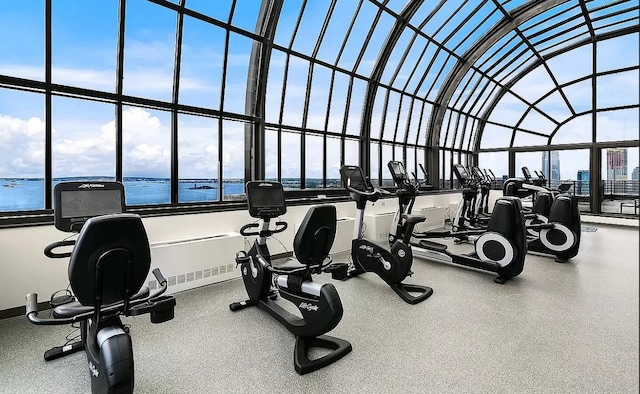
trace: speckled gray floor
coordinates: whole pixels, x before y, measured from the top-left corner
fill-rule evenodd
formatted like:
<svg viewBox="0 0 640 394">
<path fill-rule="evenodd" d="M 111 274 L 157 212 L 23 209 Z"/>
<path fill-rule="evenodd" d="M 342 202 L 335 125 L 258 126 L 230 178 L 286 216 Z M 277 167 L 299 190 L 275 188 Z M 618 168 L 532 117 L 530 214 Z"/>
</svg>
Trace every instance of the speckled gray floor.
<svg viewBox="0 0 640 394">
<path fill-rule="evenodd" d="M 583 234 L 581 253 L 568 264 L 556 264 L 552 259 L 529 255 L 522 275 L 504 285 L 494 284 L 492 275 L 448 265 L 415 260 L 414 275 L 408 282 L 433 286 L 435 293 L 427 302 L 413 306 L 404 303 L 372 273 L 346 282 L 332 281 L 327 274 L 316 279 L 334 283 L 345 307 L 344 318 L 330 334 L 351 341 L 354 351 L 333 365 L 302 377 L 293 370 L 293 335 L 256 307 L 234 313 L 227 308 L 229 303 L 246 297 L 240 279 L 179 294 L 175 320 L 153 326 L 146 316 L 125 319 L 131 326 L 136 364 L 136 393 L 256 393 L 272 391 L 298 393 L 639 393 L 639 329 L 638 230 L 599 226 L 597 232 Z M 33 326 L 22 317 L 0 321 L 0 393 L 86 393 L 91 391 L 84 353 L 45 363 L 42 358 L 43 350 L 63 342 L 69 326 Z"/>
</svg>

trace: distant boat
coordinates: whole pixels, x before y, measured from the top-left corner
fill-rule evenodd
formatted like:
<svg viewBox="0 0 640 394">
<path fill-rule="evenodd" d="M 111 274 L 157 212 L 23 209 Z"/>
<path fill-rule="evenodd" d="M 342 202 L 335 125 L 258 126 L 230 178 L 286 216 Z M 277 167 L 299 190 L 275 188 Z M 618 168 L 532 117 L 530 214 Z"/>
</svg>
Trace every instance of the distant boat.
<svg viewBox="0 0 640 394">
<path fill-rule="evenodd" d="M 12 188 L 16 185 L 12 184 L 4 184 L 1 186 L 8 188 Z"/>
</svg>

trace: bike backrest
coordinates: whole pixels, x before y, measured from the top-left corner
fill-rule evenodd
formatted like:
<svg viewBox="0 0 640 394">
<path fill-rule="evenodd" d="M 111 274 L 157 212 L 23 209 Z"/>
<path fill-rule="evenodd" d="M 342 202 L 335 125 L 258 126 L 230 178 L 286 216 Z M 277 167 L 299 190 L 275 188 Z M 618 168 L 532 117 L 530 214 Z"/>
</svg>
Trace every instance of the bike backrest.
<svg viewBox="0 0 640 394">
<path fill-rule="evenodd" d="M 86 221 L 80 232 L 74 248 L 71 254 L 68 271 L 71 288 L 78 301 L 85 306 L 96 306 L 96 296 L 101 296 L 101 305 L 105 305 L 123 301 L 127 295 L 132 296 L 140 290 L 149 272 L 151 258 L 148 238 L 141 219 L 138 215 L 123 213 L 90 218 Z M 102 288 L 101 295 L 98 287 L 101 282 Z M 96 269 L 98 263 L 102 266 L 101 270 Z"/>
<path fill-rule="evenodd" d="M 321 265 L 328 255 L 335 239 L 336 229 L 337 214 L 335 206 L 331 205 L 321 205 L 311 207 L 307 212 L 294 238 L 294 252 L 297 260 L 302 264 L 310 266 Z"/>
</svg>

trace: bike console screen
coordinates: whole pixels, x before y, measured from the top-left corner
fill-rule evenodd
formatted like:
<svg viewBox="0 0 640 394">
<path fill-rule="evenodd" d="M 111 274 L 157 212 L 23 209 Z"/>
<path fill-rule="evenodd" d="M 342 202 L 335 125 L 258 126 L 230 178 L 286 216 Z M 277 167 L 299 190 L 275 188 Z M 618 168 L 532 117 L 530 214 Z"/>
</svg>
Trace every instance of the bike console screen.
<svg viewBox="0 0 640 394">
<path fill-rule="evenodd" d="M 278 182 L 256 181 L 251 181 L 246 184 L 247 199 L 250 217 L 259 218 L 271 218 L 280 216 L 286 213 L 285 197 L 282 185 Z"/>
<path fill-rule="evenodd" d="M 54 223 L 57 229 L 67 232 L 77 232 L 89 218 L 98 216 L 121 213 L 125 211 L 124 194 L 124 188 L 122 184 L 118 182 L 63 182 L 56 185 L 54 189 Z"/>
<path fill-rule="evenodd" d="M 396 161 L 391 161 L 388 163 L 388 167 L 392 175 L 394 182 L 399 186 L 401 185 L 408 179 L 405 168 L 402 162 Z"/>
<path fill-rule="evenodd" d="M 369 191 L 374 190 L 367 181 L 362 170 L 359 166 L 354 166 L 346 165 L 341 167 L 340 171 L 343 183 L 346 189 L 347 185 L 348 186 L 359 191 Z"/>
</svg>

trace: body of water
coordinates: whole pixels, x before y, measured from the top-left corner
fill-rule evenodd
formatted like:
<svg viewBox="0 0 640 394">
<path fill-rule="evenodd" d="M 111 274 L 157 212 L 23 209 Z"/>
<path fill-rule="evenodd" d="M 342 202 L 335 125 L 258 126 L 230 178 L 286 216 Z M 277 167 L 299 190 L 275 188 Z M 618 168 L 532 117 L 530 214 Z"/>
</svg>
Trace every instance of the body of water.
<svg viewBox="0 0 640 394">
<path fill-rule="evenodd" d="M 44 179 L 32 178 L 1 178 L 0 183 L 0 211 L 8 211 L 39 210 L 44 209 Z M 125 189 L 125 199 L 128 206 L 155 204 L 170 204 L 170 183 L 168 179 L 137 178 L 125 178 L 123 182 Z M 197 202 L 218 201 L 218 180 L 181 180 L 178 185 L 179 203 Z M 233 196 L 244 196 L 244 182 L 240 180 L 229 180 L 222 183 L 223 200 L 237 199 Z M 54 180 L 53 185 L 65 181 L 113 181 L 113 179 L 95 177 L 79 179 L 67 178 Z M 300 189 L 300 181 L 296 179 L 283 179 L 283 186 L 287 189 Z M 321 180 L 309 179 L 307 182 L 308 188 L 323 184 Z M 340 180 L 330 180 L 330 187 L 340 187 Z"/>
</svg>

